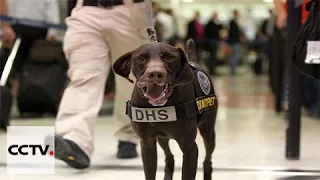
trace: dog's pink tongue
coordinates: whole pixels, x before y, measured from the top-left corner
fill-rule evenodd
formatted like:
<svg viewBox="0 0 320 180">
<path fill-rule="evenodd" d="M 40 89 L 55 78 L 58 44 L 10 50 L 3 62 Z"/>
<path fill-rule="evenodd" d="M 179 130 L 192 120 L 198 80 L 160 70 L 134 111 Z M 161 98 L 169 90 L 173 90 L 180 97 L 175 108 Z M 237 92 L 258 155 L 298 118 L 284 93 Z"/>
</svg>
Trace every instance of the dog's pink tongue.
<svg viewBox="0 0 320 180">
<path fill-rule="evenodd" d="M 153 85 L 149 85 L 147 88 L 146 94 L 150 97 L 150 98 L 155 99 L 159 98 L 163 91 L 163 87 L 161 86 L 155 85 L 157 84 L 151 84 Z"/>
</svg>

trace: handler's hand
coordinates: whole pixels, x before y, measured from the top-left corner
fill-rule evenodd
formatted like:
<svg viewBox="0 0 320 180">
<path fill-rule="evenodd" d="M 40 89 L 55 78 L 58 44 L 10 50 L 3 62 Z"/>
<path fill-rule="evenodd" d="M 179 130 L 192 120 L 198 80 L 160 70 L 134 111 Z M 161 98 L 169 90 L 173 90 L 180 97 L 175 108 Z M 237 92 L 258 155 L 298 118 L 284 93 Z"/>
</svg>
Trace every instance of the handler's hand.
<svg viewBox="0 0 320 180">
<path fill-rule="evenodd" d="M 6 24 L 7 25 L 2 25 L 1 28 L 2 26 L 3 38 L 3 46 L 6 48 L 11 48 L 16 37 L 16 33 L 13 30 L 11 26 Z"/>
<path fill-rule="evenodd" d="M 279 29 L 283 29 L 286 25 L 287 15 L 286 13 L 282 13 L 281 15 L 280 13 L 277 19 L 277 26 Z"/>
<path fill-rule="evenodd" d="M 46 40 L 49 41 L 55 41 L 56 39 L 56 37 L 52 35 L 47 35 Z"/>
</svg>

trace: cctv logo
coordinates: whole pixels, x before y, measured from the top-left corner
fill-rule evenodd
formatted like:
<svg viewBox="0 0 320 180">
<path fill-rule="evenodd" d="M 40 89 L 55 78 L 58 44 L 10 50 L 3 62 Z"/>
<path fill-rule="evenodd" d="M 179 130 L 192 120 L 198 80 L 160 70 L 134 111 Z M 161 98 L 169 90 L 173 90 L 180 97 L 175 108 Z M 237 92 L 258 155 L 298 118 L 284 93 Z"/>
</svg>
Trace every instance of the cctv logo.
<svg viewBox="0 0 320 180">
<path fill-rule="evenodd" d="M 22 146 L 16 145 L 10 145 L 8 151 L 11 155 L 17 156 L 15 155 L 19 155 L 26 156 L 30 154 L 30 150 L 31 151 L 31 155 L 35 156 L 37 152 L 38 152 L 43 156 L 48 154 L 48 155 L 52 156 L 54 155 L 54 151 L 53 150 L 49 151 L 49 149 L 50 145 L 45 145 L 45 148 L 44 148 L 40 145 L 20 145 Z M 37 150 L 38 148 L 38 151 Z"/>
<path fill-rule="evenodd" d="M 49 136 L 54 136 L 54 126 L 9 126 L 7 134 L 7 174 L 54 174 L 55 169 L 54 158 L 54 139 L 45 138 Z"/>
</svg>

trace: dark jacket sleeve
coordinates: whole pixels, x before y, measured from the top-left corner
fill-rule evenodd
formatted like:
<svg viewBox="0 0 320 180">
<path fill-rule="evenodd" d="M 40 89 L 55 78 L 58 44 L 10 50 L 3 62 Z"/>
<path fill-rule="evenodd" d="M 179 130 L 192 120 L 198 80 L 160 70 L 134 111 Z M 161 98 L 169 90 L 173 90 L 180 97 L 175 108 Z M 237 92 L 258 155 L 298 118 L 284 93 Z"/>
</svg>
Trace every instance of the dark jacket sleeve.
<svg viewBox="0 0 320 180">
<path fill-rule="evenodd" d="M 191 32 L 192 30 L 191 26 L 192 22 L 189 22 L 187 26 L 187 30 L 186 39 L 187 41 L 190 37 L 191 39 Z"/>
<path fill-rule="evenodd" d="M 70 16 L 73 8 L 76 6 L 77 0 L 68 0 L 68 5 L 67 3 L 68 9 L 68 16 Z"/>
<path fill-rule="evenodd" d="M 208 22 L 204 27 L 204 38 L 210 38 L 210 29 L 211 31 L 210 26 L 210 22 Z"/>
<path fill-rule="evenodd" d="M 237 42 L 240 41 L 241 32 L 239 27 L 235 20 L 231 20 L 230 22 L 229 31 L 229 41 L 233 42 Z"/>
<path fill-rule="evenodd" d="M 186 40 L 188 40 L 189 38 L 193 38 L 191 39 L 196 40 L 197 35 L 196 32 L 194 21 L 192 21 L 188 23 L 188 26 Z"/>
<path fill-rule="evenodd" d="M 205 50 L 209 50 L 210 48 L 210 42 L 211 38 L 210 33 L 213 33 L 210 31 L 212 31 L 210 27 L 210 22 L 208 22 L 204 27 L 204 48 Z"/>
<path fill-rule="evenodd" d="M 264 20 L 261 26 L 261 30 L 264 35 L 267 35 L 267 31 L 268 19 Z"/>
</svg>

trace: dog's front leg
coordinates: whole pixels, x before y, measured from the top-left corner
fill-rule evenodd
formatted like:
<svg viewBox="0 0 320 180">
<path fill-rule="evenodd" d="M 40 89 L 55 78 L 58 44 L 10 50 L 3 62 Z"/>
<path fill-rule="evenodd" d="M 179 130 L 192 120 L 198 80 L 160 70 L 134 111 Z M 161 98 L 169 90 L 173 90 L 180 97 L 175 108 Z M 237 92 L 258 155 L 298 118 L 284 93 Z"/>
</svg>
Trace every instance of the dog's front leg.
<svg viewBox="0 0 320 180">
<path fill-rule="evenodd" d="M 157 152 L 156 139 L 155 138 L 151 139 L 141 140 L 141 151 L 143 163 L 144 171 L 146 180 L 155 180 L 157 167 Z"/>
<path fill-rule="evenodd" d="M 171 180 L 173 179 L 174 167 L 174 157 L 170 149 L 169 144 L 169 139 L 166 139 L 158 138 L 158 142 L 160 146 L 161 146 L 164 151 L 165 155 L 165 173 L 164 180 Z"/>
<path fill-rule="evenodd" d="M 197 167 L 198 159 L 198 148 L 196 142 L 188 142 L 190 143 L 185 143 L 179 144 L 181 149 L 183 153 L 183 158 L 182 175 L 182 180 L 194 180 L 196 176 Z"/>
</svg>

